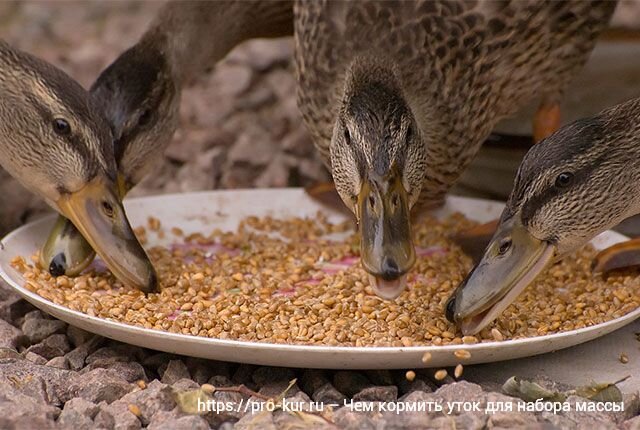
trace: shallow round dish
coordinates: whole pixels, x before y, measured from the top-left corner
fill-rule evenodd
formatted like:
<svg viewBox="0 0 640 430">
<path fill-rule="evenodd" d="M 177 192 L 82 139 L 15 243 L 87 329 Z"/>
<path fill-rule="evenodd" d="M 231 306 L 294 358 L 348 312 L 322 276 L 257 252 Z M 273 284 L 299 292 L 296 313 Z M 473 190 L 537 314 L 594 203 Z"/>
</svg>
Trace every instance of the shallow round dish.
<svg viewBox="0 0 640 430">
<path fill-rule="evenodd" d="M 30 256 L 40 247 L 54 221 L 54 217 L 50 216 L 23 226 L 5 237 L 0 252 L 0 276 L 24 298 L 40 309 L 68 323 L 93 333 L 131 344 L 177 354 L 212 359 L 265 365 L 311 368 L 354 369 L 384 369 L 425 367 L 420 358 L 428 351 L 433 355 L 428 367 L 452 366 L 460 362 L 452 353 L 461 346 L 378 347 L 336 347 L 289 345 L 223 340 L 178 334 L 138 327 L 90 316 L 53 303 L 23 288 L 24 278 L 9 265 L 14 256 Z M 248 190 L 218 191 L 147 197 L 127 200 L 125 205 L 133 225 L 145 225 L 150 214 L 159 219 L 165 227 L 179 226 L 186 233 L 211 230 L 216 227 L 223 229 L 235 229 L 242 218 L 250 215 L 283 217 L 300 216 L 314 216 L 320 209 L 328 214 L 331 221 L 341 221 L 345 216 L 315 203 L 300 189 L 271 189 L 267 190 Z M 464 346 L 471 354 L 471 359 L 465 360 L 465 364 L 493 362 L 536 355 L 576 345 L 607 334 L 631 322 L 640 315 L 640 308 L 622 317 L 596 326 L 551 335 L 500 342 L 491 342 Z M 483 222 L 498 218 L 503 207 L 501 203 L 475 199 L 451 197 L 437 215 L 460 212 L 472 219 Z M 602 234 L 593 240 L 594 247 L 601 248 L 626 240 L 625 236 L 610 231 Z M 149 237 L 149 246 L 163 243 L 153 236 Z"/>
</svg>

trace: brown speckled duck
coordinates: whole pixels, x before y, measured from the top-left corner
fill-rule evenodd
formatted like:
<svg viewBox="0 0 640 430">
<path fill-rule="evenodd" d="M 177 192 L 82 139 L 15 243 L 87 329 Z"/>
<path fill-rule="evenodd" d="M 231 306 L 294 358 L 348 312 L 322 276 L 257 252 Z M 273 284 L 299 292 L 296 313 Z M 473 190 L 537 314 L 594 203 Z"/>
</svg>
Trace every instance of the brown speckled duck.
<svg viewBox="0 0 640 430">
<path fill-rule="evenodd" d="M 593 117 L 579 120 L 564 127 L 530 149 L 519 168 L 512 192 L 503 213 L 497 230 L 482 259 L 459 287 L 448 303 L 446 317 L 460 325 L 466 334 L 475 334 L 496 318 L 548 266 L 567 254 L 576 250 L 600 233 L 616 225 L 630 216 L 640 213 L 640 195 L 637 191 L 638 185 L 640 146 L 640 98 L 602 111 Z M 635 239 L 615 245 L 601 253 L 596 259 L 595 272 L 640 264 L 640 240 Z"/>
<path fill-rule="evenodd" d="M 559 126 L 558 104 L 569 81 L 585 62 L 601 30 L 605 28 L 615 7 L 615 1 L 436 1 L 428 0 L 395 2 L 377 1 L 338 2 L 329 1 L 297 2 L 295 6 L 295 35 L 299 106 L 317 147 L 331 171 L 338 193 L 357 218 L 361 234 L 361 254 L 363 266 L 373 277 L 373 287 L 380 296 L 391 299 L 402 293 L 404 276 L 414 263 L 415 256 L 411 238 L 410 210 L 438 206 L 498 121 L 519 109 L 534 98 L 541 98 L 540 108 L 534 120 L 535 137 L 540 139 Z"/>
<path fill-rule="evenodd" d="M 234 47 L 245 40 L 257 37 L 275 37 L 292 34 L 293 6 L 289 1 L 235 1 L 210 2 L 196 1 L 181 1 L 169 2 L 162 8 L 138 43 L 123 53 L 103 71 L 91 88 L 91 96 L 100 107 L 111 125 L 115 139 L 114 153 L 118 167 L 119 194 L 123 196 L 159 162 L 176 128 L 181 89 L 210 69 Z M 91 246 L 68 219 L 60 217 L 42 249 L 39 263 L 54 275 L 77 275 L 91 262 L 95 254 Z"/>
<path fill-rule="evenodd" d="M 0 164 L 27 189 L 42 197 L 55 209 L 73 222 L 104 260 L 112 271 L 122 282 L 146 291 L 153 291 L 157 285 L 156 274 L 146 254 L 133 234 L 117 191 L 116 180 L 116 166 L 113 155 L 112 136 L 109 126 L 85 90 L 68 76 L 51 65 L 0 41 Z"/>
</svg>

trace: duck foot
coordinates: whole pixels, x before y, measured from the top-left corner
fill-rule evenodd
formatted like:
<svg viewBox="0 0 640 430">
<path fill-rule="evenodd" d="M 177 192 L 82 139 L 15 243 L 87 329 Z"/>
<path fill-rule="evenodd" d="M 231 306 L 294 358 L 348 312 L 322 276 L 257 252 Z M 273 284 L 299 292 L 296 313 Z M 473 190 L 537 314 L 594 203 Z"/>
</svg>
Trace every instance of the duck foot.
<svg viewBox="0 0 640 430">
<path fill-rule="evenodd" d="M 537 143 L 544 139 L 559 129 L 561 124 L 561 112 L 559 103 L 555 102 L 551 103 L 543 101 L 539 107 L 534 117 L 533 124 L 533 133 L 534 141 Z"/>
<path fill-rule="evenodd" d="M 640 237 L 613 245 L 599 252 L 594 259 L 592 266 L 592 271 L 606 273 L 611 271 L 628 268 L 640 267 Z"/>
<path fill-rule="evenodd" d="M 477 264 L 481 259 L 485 250 L 494 234 L 497 228 L 499 221 L 498 219 L 479 225 L 467 230 L 462 231 L 451 236 L 451 238 L 462 250 L 466 254 L 473 259 L 474 264 Z"/>
</svg>

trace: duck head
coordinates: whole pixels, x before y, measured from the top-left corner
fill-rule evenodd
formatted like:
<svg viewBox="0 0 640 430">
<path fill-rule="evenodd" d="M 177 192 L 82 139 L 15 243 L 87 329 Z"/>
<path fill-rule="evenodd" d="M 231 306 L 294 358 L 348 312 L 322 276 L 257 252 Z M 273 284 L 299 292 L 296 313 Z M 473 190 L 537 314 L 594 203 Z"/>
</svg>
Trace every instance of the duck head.
<svg viewBox="0 0 640 430">
<path fill-rule="evenodd" d="M 634 101 L 605 111 L 592 118 L 580 120 L 568 125 L 533 147 L 526 155 L 518 171 L 514 186 L 496 231 L 481 260 L 457 289 L 448 302 L 446 308 L 447 318 L 460 326 L 465 334 L 475 334 L 500 315 L 531 282 L 550 264 L 582 246 L 598 234 L 614 226 L 640 209 L 638 187 L 640 176 L 638 158 L 640 101 Z"/>
<path fill-rule="evenodd" d="M 123 53 L 108 67 L 101 74 L 91 88 L 91 97 L 108 121 L 114 136 L 113 153 L 118 170 L 117 182 L 119 194 L 121 198 L 159 162 L 176 129 L 180 96 L 180 88 L 174 77 L 159 39 L 148 37 Z M 72 224 L 59 219 L 40 253 L 40 263 L 54 275 L 78 275 L 93 259 L 95 253 L 92 247 Z"/>
<path fill-rule="evenodd" d="M 4 43 L 0 43 L 0 128 L 1 143 L 0 162 L 4 168 L 30 190 L 44 198 L 53 207 L 73 222 L 114 273 L 122 282 L 148 291 L 156 288 L 157 280 L 155 272 L 147 256 L 134 235 L 123 208 L 117 186 L 116 167 L 112 144 L 113 140 L 110 128 L 85 90 L 68 76 L 49 64 L 27 54 L 16 50 Z"/>
<path fill-rule="evenodd" d="M 415 262 L 415 252 L 411 235 L 410 210 L 418 199 L 424 177 L 426 154 L 419 130 L 410 107 L 404 97 L 394 68 L 356 61 L 351 67 L 347 76 L 343 101 L 336 121 L 330 146 L 331 169 L 336 188 L 345 204 L 354 214 L 358 223 L 361 237 L 361 256 L 363 267 L 372 277 L 372 287 L 379 296 L 388 299 L 393 299 L 403 291 L 405 284 L 405 275 Z"/>
</svg>

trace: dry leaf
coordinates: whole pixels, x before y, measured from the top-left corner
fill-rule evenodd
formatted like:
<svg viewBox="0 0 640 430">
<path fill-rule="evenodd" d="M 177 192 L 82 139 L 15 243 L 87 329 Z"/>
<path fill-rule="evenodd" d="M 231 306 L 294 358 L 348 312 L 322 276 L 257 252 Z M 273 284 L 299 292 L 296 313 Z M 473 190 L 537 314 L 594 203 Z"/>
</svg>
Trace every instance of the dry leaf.
<svg viewBox="0 0 640 430">
<path fill-rule="evenodd" d="M 547 401 L 558 402 L 564 402 L 566 399 L 566 395 L 560 392 L 555 392 L 548 390 L 536 383 L 530 381 L 518 379 L 514 375 L 505 382 L 502 388 L 504 393 L 521 399 L 528 402 L 533 402 L 540 399 Z"/>
<path fill-rule="evenodd" d="M 205 407 L 198 408 L 199 403 L 207 403 L 207 401 L 212 400 L 212 397 L 207 393 L 201 389 L 185 391 L 174 393 L 174 397 L 176 402 L 182 411 L 189 414 L 193 414 L 202 415 L 207 413 L 208 409 Z"/>
<path fill-rule="evenodd" d="M 624 381 L 630 377 L 627 376 L 613 383 L 593 383 L 589 385 L 577 388 L 575 391 L 576 395 L 598 402 L 620 402 L 624 400 L 621 392 L 617 386 L 617 384 Z"/>
</svg>

